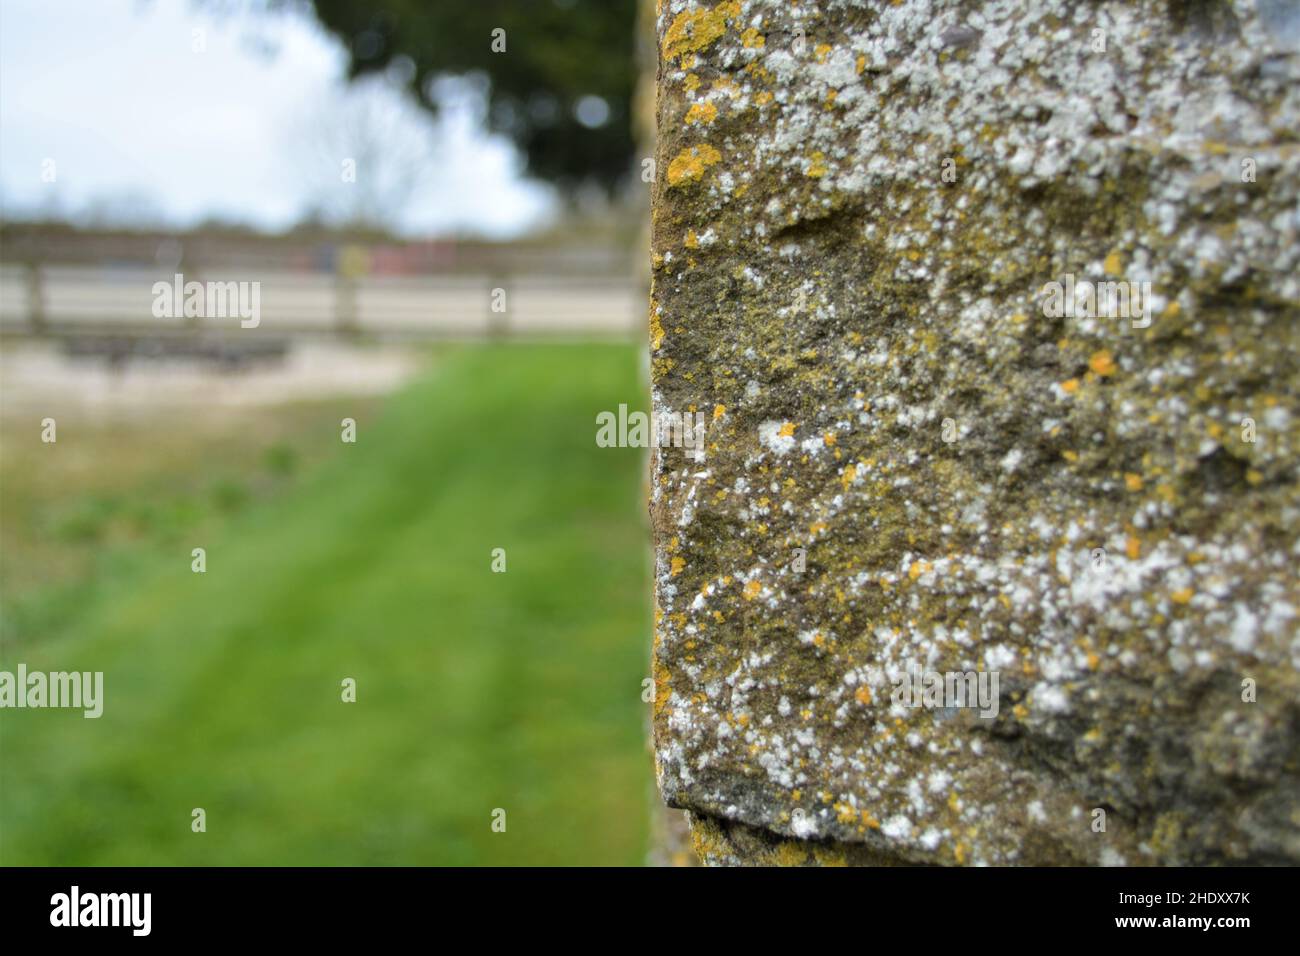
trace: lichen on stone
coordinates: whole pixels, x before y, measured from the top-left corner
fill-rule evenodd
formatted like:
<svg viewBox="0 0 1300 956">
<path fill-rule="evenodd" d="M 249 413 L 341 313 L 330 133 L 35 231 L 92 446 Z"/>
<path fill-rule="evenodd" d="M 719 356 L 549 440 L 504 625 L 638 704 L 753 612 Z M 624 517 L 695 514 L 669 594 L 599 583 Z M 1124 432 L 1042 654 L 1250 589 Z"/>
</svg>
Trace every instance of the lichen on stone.
<svg viewBox="0 0 1300 956">
<path fill-rule="evenodd" d="M 655 412 L 711 408 L 702 456 L 671 446 L 654 450 L 651 507 L 656 539 L 655 750 L 660 791 L 668 804 L 690 810 L 698 849 L 711 863 L 894 862 L 953 864 L 1300 862 L 1300 478 L 1300 143 L 1300 35 L 1269 3 L 904 0 L 900 3 L 664 0 L 659 4 L 658 159 L 653 238 L 652 371 Z M 999 713 L 899 705 L 892 693 L 912 666 L 940 672 L 999 674 Z M 1149 284 L 1146 321 L 1045 310 L 1044 287 L 1066 279 Z"/>
</svg>

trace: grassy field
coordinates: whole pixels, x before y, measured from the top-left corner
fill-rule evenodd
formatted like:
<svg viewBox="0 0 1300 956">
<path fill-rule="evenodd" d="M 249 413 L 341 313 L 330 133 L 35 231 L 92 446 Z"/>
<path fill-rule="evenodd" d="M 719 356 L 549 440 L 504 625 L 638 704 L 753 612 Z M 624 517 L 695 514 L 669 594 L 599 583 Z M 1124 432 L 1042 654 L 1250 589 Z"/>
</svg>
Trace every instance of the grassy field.
<svg viewBox="0 0 1300 956">
<path fill-rule="evenodd" d="M 648 644 L 648 566 L 640 452 L 595 447 L 595 413 L 639 398 L 635 349 L 621 346 L 464 348 L 438 357 L 426 378 L 360 415 L 356 444 L 339 442 L 339 403 L 263 411 L 272 421 L 243 423 L 214 437 L 197 424 L 94 425 L 60 417 L 58 445 L 40 445 L 38 425 L 5 419 L 0 437 L 1 598 L 0 669 L 104 671 L 106 701 L 98 721 L 67 710 L 0 710 L 0 864 L 638 864 L 644 860 L 650 771 L 640 697 Z M 191 573 L 191 547 L 207 549 L 207 572 Z M 506 549 L 507 573 L 490 571 L 493 548 Z M 207 833 L 191 832 L 191 810 L 206 810 Z M 341 681 L 356 680 L 357 702 L 341 701 Z M 495 808 L 506 810 L 506 833 L 490 828 Z"/>
</svg>

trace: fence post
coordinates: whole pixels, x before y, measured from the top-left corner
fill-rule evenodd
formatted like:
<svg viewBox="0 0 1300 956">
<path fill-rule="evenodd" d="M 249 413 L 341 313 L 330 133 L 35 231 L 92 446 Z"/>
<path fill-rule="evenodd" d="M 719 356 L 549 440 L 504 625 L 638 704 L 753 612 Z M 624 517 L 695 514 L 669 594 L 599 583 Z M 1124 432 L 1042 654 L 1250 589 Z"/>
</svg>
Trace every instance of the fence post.
<svg viewBox="0 0 1300 956">
<path fill-rule="evenodd" d="M 43 278 L 40 264 L 35 260 L 28 260 L 27 265 L 28 309 L 29 324 L 34 335 L 42 335 L 46 333 L 47 327 L 45 310 Z"/>
</svg>

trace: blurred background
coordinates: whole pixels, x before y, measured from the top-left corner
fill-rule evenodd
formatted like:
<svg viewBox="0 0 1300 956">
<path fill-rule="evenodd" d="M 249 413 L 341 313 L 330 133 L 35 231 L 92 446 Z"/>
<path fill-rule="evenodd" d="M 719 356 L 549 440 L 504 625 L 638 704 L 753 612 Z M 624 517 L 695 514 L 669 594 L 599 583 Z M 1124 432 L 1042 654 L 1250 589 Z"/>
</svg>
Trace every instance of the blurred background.
<svg viewBox="0 0 1300 956">
<path fill-rule="evenodd" d="M 95 721 L 69 709 L 0 711 L 0 865 L 633 864 L 664 861 L 651 852 L 653 782 L 642 696 L 650 637 L 644 450 L 595 446 L 598 412 L 647 408 L 645 354 L 648 103 L 643 75 L 651 26 L 636 0 L 208 0 L 0 0 L 0 669 L 104 671 L 104 715 Z M 155 282 L 258 283 L 261 321 L 246 329 L 236 317 L 157 315 Z M 205 809 L 206 833 L 192 832 L 192 809 Z M 204 548 L 206 571 L 192 571 L 192 549 Z M 356 702 L 342 701 L 343 680 L 355 680 Z M 505 573 L 493 572 L 493 549 L 504 550 Z"/>
</svg>

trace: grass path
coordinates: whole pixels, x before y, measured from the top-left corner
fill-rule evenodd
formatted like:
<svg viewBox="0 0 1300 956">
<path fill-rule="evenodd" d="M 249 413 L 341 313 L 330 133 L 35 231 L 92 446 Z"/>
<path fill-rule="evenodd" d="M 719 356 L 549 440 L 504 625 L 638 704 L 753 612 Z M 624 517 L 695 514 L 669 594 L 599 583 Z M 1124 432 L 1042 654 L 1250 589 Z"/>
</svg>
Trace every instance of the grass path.
<svg viewBox="0 0 1300 956">
<path fill-rule="evenodd" d="M 139 562 L 127 579 L 99 588 L 52 630 L 0 645 L 0 668 L 105 671 L 105 713 L 96 721 L 65 710 L 0 711 L 0 864 L 634 864 L 643 860 L 648 773 L 640 695 L 648 638 L 647 561 L 639 452 L 595 447 L 595 413 L 637 399 L 636 351 L 629 347 L 515 346 L 454 351 L 430 377 L 390 399 L 376 420 L 278 499 L 256 503 L 221 525 L 207 542 L 207 574 L 190 573 L 189 546 Z M 340 681 L 356 678 L 358 702 L 340 702 Z M 490 553 L 506 549 L 508 572 L 490 573 Z M 207 833 L 190 832 L 193 807 L 207 812 Z M 494 807 L 508 812 L 504 835 L 489 828 Z"/>
</svg>

